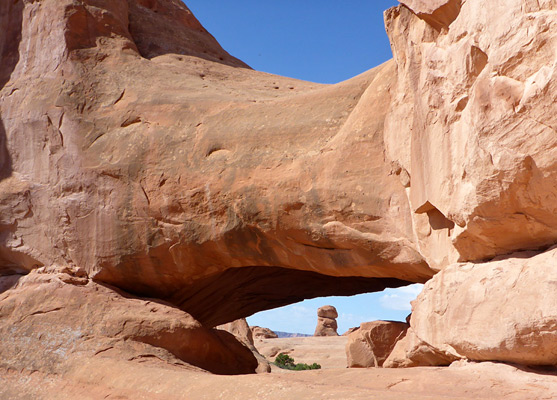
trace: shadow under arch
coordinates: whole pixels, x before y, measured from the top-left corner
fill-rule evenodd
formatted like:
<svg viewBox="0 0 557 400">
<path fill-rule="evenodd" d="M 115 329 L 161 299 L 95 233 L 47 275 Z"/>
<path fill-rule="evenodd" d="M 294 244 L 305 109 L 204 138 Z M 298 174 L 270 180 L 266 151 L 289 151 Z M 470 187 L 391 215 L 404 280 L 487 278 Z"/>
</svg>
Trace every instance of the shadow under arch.
<svg viewBox="0 0 557 400">
<path fill-rule="evenodd" d="M 12 165 L 12 160 L 9 152 L 7 146 L 7 137 L 4 125 L 0 115 L 0 182 L 5 179 L 11 176 L 13 170 Z"/>
<path fill-rule="evenodd" d="M 10 79 L 13 71 L 19 61 L 19 47 L 22 37 L 22 32 L 23 10 L 24 6 L 22 0 L 4 1 L 0 2 L 0 25 L 2 28 L 0 31 L 0 91 Z"/>
<path fill-rule="evenodd" d="M 20 58 L 19 51 L 19 47 L 22 37 L 22 26 L 24 5 L 22 0 L 6 1 L 0 2 L 0 24 L 3 28 L 0 31 L 0 92 L 9 81 L 15 68 L 18 63 Z M 7 136 L 1 113 L 0 115 L 0 181 L 4 180 L 12 174 L 12 160 L 7 147 Z"/>
<path fill-rule="evenodd" d="M 194 285 L 185 287 L 166 300 L 192 315 L 196 319 L 206 326 L 212 327 L 252 315 L 257 312 L 279 307 L 312 298 L 335 295 L 340 296 L 349 296 L 362 293 L 382 291 L 387 288 L 395 288 L 415 283 L 394 278 L 341 277 L 325 275 L 310 271 L 305 271 L 279 267 L 252 267 L 232 268 L 218 274 L 199 281 Z"/>
</svg>

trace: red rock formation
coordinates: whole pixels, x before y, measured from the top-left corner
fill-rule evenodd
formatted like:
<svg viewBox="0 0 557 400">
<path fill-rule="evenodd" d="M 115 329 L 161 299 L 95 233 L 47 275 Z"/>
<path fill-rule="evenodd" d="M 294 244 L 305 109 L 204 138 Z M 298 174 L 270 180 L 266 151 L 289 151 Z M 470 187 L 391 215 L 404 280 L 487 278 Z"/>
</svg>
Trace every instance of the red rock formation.
<svg viewBox="0 0 557 400">
<path fill-rule="evenodd" d="M 440 269 L 456 261 L 483 260 L 520 250 L 546 247 L 557 242 L 557 215 L 553 199 L 557 194 L 557 177 L 555 163 L 557 113 L 551 112 L 556 101 L 555 58 L 555 2 L 551 0 L 493 2 L 449 0 L 430 1 L 402 0 L 402 5 L 386 12 L 385 19 L 397 69 L 397 80 L 385 126 L 385 144 L 389 158 L 410 175 L 409 198 L 420 251 L 431 267 Z"/>
<path fill-rule="evenodd" d="M 109 364 L 111 359 L 127 360 L 131 363 L 152 360 L 159 363 L 178 365 L 185 369 L 201 369 L 220 374 L 253 373 L 257 366 L 257 361 L 250 350 L 241 344 L 229 333 L 205 328 L 186 313 L 162 302 L 145 299 L 130 298 L 111 289 L 92 282 L 82 270 L 72 270 L 68 268 L 48 269 L 42 267 L 25 276 L 0 277 L 0 334 L 3 339 L 0 348 L 0 368 L 18 371 L 28 370 L 46 374 L 67 375 L 71 369 L 92 359 Z"/>
<path fill-rule="evenodd" d="M 528 254 L 518 267 L 510 261 L 478 262 L 523 249 L 547 249 L 557 241 L 556 104 L 555 56 L 556 38 L 555 0 L 514 0 L 488 3 L 477 0 L 405 0 L 384 15 L 395 59 L 339 85 L 319 85 L 257 72 L 226 53 L 180 0 L 20 0 L 0 2 L 0 274 L 7 289 L 0 300 L 2 337 L 14 338 L 14 348 L 1 344 L 3 366 L 17 370 L 32 362 L 40 372 L 67 368 L 49 342 L 70 357 L 97 357 L 98 343 L 118 343 L 120 354 L 144 355 L 143 345 L 166 362 L 185 362 L 222 373 L 252 370 L 253 355 L 229 335 L 207 329 L 261 310 L 316 296 L 374 291 L 429 279 L 439 270 L 446 269 L 419 298 L 407 337 L 393 351 L 392 365 L 445 364 L 461 358 L 545 364 L 553 362 L 555 332 L 552 313 L 531 308 L 530 299 L 540 297 L 520 285 L 536 283 L 550 293 L 553 250 L 540 255 Z M 506 293 L 521 289 L 525 294 L 496 330 L 469 329 L 464 316 L 484 323 L 490 310 L 503 308 Z M 165 300 L 163 317 L 144 315 L 145 303 L 121 317 L 101 319 L 104 310 L 140 304 L 131 294 Z M 470 311 L 487 281 L 499 294 Z M 37 330 L 39 318 L 44 319 L 51 342 Z M 95 338 L 90 343 L 72 334 L 79 329 Z M 67 320 L 55 318 L 60 307 L 66 310 Z M 12 281 L 31 271 L 14 289 Z M 81 273 L 61 277 L 59 269 Z M 197 351 L 209 342 L 207 357 Z M 45 358 L 33 360 L 37 348 Z M 496 275 L 502 265 L 510 271 Z M 126 291 L 129 298 L 108 287 Z M 541 258 L 543 270 L 534 268 Z"/>
<path fill-rule="evenodd" d="M 250 329 L 252 333 L 254 339 L 269 339 L 278 338 L 278 335 L 274 332 L 268 328 L 261 327 L 257 326 L 251 326 Z"/>
<path fill-rule="evenodd" d="M 224 330 L 232 334 L 242 343 L 251 350 L 258 361 L 258 366 L 256 370 L 257 373 L 267 373 L 272 371 L 269 362 L 259 352 L 255 346 L 252 330 L 249 326 L 246 320 L 242 318 L 238 320 L 222 325 L 216 327 L 216 329 Z"/>
<path fill-rule="evenodd" d="M 384 160 L 383 127 L 395 71 L 392 61 L 339 85 L 319 85 L 253 71 L 225 53 L 179 0 L 105 1 L 41 0 L 2 3 L 2 18 L 11 21 L 1 35 L 5 45 L 1 66 L 4 84 L 0 91 L 1 145 L 5 147 L 0 197 L 1 216 L 0 265 L 3 269 L 27 271 L 42 265 L 69 265 L 84 269 L 95 281 L 107 283 L 138 295 L 161 298 L 182 308 L 209 327 L 263 310 L 315 296 L 367 292 L 428 279 L 434 274 L 417 250 L 405 190 Z M 291 290 L 277 289 L 277 282 L 286 282 Z M 265 301 L 251 301 L 265 293 Z M 228 301 L 216 301 L 215 292 Z M 340 276 L 347 284 L 336 284 Z"/>
<path fill-rule="evenodd" d="M 413 304 L 413 311 L 410 324 L 412 333 L 422 344 L 408 343 L 401 347 L 411 356 L 405 358 L 417 361 L 410 365 L 440 365 L 458 359 L 466 359 L 478 361 L 499 361 L 527 365 L 557 365 L 557 294 L 553 287 L 557 281 L 557 247 L 541 254 L 532 252 L 518 253 L 488 263 L 472 264 L 456 264 L 445 269 L 426 284 L 424 291 Z M 425 364 L 416 359 L 425 343 L 439 354 L 449 355 L 443 360 L 430 360 Z"/>
<path fill-rule="evenodd" d="M 347 365 L 349 368 L 358 367 L 382 367 L 385 361 L 392 351 L 398 341 L 404 337 L 409 326 L 408 324 L 402 322 L 386 321 L 374 321 L 362 323 L 359 329 L 348 335 L 348 340 L 346 344 Z"/>
<path fill-rule="evenodd" d="M 334 306 L 326 305 L 318 308 L 317 313 L 318 318 L 317 321 L 317 325 L 313 336 L 339 336 L 337 331 L 338 327 L 336 319 L 338 316 L 338 312 Z"/>
</svg>

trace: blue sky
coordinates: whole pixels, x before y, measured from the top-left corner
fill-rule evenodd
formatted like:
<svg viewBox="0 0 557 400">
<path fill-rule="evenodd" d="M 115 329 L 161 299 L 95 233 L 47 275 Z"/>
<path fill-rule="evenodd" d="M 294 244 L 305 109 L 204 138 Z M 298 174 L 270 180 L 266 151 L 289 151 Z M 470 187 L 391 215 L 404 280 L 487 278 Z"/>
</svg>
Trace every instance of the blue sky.
<svg viewBox="0 0 557 400">
<path fill-rule="evenodd" d="M 322 83 L 334 83 L 348 79 L 384 62 L 393 57 L 384 27 L 383 11 L 399 3 L 395 0 L 235 0 L 185 0 L 186 4 L 198 19 L 229 53 L 245 62 L 255 69 L 280 75 Z"/>
<path fill-rule="evenodd" d="M 336 83 L 353 77 L 392 58 L 391 49 L 384 29 L 383 11 L 399 3 L 395 0 L 280 0 L 185 0 L 187 5 L 204 26 L 230 54 L 239 58 L 255 69 L 284 76 L 321 83 Z M 329 304 L 335 306 L 339 313 L 338 324 L 340 333 L 363 322 L 379 319 L 402 320 L 410 313 L 410 301 L 414 299 L 423 285 L 412 285 L 406 288 L 388 289 L 383 292 L 346 297 L 331 297 L 306 300 L 300 303 L 258 313 L 248 318 L 249 325 L 257 325 L 280 331 L 313 334 L 317 320 L 316 311 L 318 307 Z"/>
<path fill-rule="evenodd" d="M 312 299 L 276 309 L 264 311 L 247 318 L 249 324 L 267 327 L 273 330 L 298 333 L 313 334 L 317 323 L 317 309 L 324 305 L 334 305 L 340 315 L 337 319 L 339 334 L 343 333 L 351 327 L 358 326 L 363 322 L 377 320 L 395 320 L 404 321 L 411 310 L 410 302 L 419 294 L 423 285 L 415 284 L 406 287 L 395 289 L 387 289 L 383 292 L 369 293 L 354 296 L 344 297 L 335 296 Z"/>
</svg>

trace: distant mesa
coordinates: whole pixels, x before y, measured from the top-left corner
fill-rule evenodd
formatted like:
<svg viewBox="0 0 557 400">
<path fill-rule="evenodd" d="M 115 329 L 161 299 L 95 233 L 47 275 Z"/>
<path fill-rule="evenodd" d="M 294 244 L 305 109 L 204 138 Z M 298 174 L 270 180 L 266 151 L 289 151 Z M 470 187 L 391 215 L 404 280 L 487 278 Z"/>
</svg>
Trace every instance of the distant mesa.
<svg viewBox="0 0 557 400">
<path fill-rule="evenodd" d="M 257 326 L 251 326 L 250 328 L 254 339 L 267 339 L 278 338 L 279 336 L 274 332 L 268 328 L 261 327 Z"/>
<path fill-rule="evenodd" d="M 278 338 L 286 338 L 305 337 L 311 337 L 314 335 L 298 333 L 285 332 L 277 331 L 273 331 L 277 334 Z"/>
</svg>

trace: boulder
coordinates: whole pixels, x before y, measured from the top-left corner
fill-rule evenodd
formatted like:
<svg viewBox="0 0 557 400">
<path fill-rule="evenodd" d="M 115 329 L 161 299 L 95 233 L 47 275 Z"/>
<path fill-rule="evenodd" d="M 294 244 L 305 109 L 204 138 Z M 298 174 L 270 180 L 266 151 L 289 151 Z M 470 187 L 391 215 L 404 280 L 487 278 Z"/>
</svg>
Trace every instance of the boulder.
<svg viewBox="0 0 557 400">
<path fill-rule="evenodd" d="M 525 252 L 515 253 L 489 262 L 455 264 L 443 270 L 425 285 L 424 289 L 414 302 L 407 342 L 397 349 L 397 361 L 393 360 L 388 365 L 446 365 L 452 361 L 462 358 L 477 361 L 496 361 L 527 365 L 557 365 L 557 292 L 554 287 L 557 280 L 557 246 L 543 252 Z M 424 363 L 424 354 L 430 355 Z M 404 361 L 404 352 L 409 362 Z"/>
<path fill-rule="evenodd" d="M 251 326 L 250 329 L 252 333 L 254 339 L 269 339 L 278 338 L 278 335 L 274 332 L 268 328 L 261 327 L 257 326 Z"/>
<path fill-rule="evenodd" d="M 394 347 L 389 355 L 384 362 L 383 367 L 388 368 L 404 368 L 422 366 L 447 366 L 460 359 L 457 355 L 446 353 L 439 349 L 433 347 L 421 340 L 416 336 L 412 328 L 408 328 L 405 336 L 395 343 Z"/>
<path fill-rule="evenodd" d="M 384 362 L 390 354 L 396 343 L 404 337 L 409 326 L 405 322 L 383 321 L 363 322 L 357 330 L 348 335 L 348 339 L 346 346 L 347 366 L 350 368 L 359 367 L 363 368 L 372 367 L 382 367 Z"/>
<path fill-rule="evenodd" d="M 338 317 L 338 313 L 335 307 L 333 306 L 328 305 L 318 308 L 317 313 L 318 317 L 333 319 L 335 319 Z"/>
<path fill-rule="evenodd" d="M 345 332 L 341 335 L 343 336 L 347 336 L 351 334 L 351 333 L 357 331 L 359 329 L 359 325 L 358 327 L 354 327 L 350 328 Z"/>
<path fill-rule="evenodd" d="M 208 371 L 218 374 L 254 373 L 258 364 L 252 352 L 227 332 L 205 328 L 188 314 L 164 302 L 132 297 L 91 281 L 84 271 L 65 267 L 42 267 L 25 276 L 0 277 L 2 292 L 0 296 L 0 336 L 4 338 L 0 347 L 0 368 L 21 371 L 35 371 L 47 375 L 67 376 L 74 366 L 87 364 L 91 358 L 127 360 L 132 363 L 140 363 L 149 360 L 156 360 L 164 365 Z"/>
<path fill-rule="evenodd" d="M 257 373 L 266 373 L 271 372 L 271 367 L 269 363 L 263 355 L 261 355 L 255 346 L 252 331 L 247 323 L 246 319 L 242 318 L 229 323 L 218 326 L 215 328 L 217 329 L 226 331 L 232 334 L 242 343 L 251 350 L 258 361 L 258 366 L 256 370 Z"/>
<path fill-rule="evenodd" d="M 338 317 L 338 313 L 335 307 L 329 305 L 321 307 L 316 311 L 318 316 L 316 330 L 315 328 L 314 336 L 339 336 L 337 331 L 338 327 L 336 319 Z"/>
</svg>

